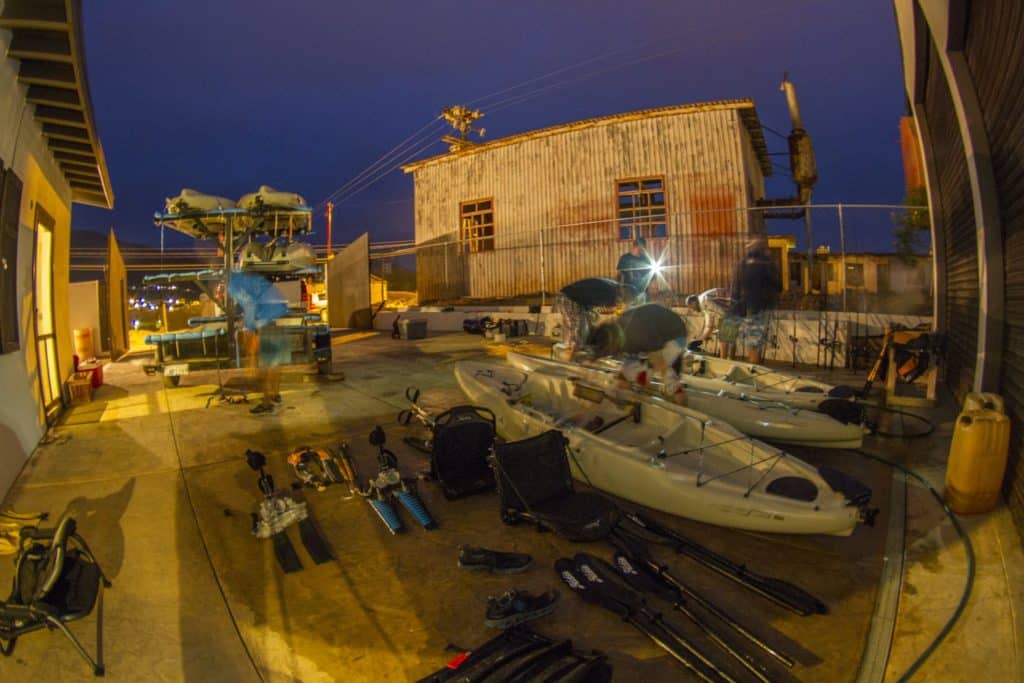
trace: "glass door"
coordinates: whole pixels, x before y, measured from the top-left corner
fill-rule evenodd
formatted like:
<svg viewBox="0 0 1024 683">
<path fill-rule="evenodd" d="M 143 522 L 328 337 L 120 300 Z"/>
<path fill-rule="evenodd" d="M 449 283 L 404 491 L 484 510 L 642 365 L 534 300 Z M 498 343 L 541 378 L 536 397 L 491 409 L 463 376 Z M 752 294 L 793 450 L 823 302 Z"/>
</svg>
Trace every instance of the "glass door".
<svg viewBox="0 0 1024 683">
<path fill-rule="evenodd" d="M 37 207 L 36 214 L 36 239 L 34 261 L 35 294 L 34 298 L 36 339 L 39 377 L 44 409 L 48 420 L 55 414 L 61 399 L 59 366 L 57 356 L 55 333 L 53 299 L 53 219 L 44 211 Z"/>
</svg>

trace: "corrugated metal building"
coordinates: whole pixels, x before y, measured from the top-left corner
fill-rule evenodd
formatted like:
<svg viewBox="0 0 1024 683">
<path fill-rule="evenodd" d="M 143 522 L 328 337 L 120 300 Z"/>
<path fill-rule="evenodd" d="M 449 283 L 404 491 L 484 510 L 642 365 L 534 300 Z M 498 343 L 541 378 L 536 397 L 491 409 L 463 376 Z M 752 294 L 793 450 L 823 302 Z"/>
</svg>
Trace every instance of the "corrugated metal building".
<svg viewBox="0 0 1024 683">
<path fill-rule="evenodd" d="M 569 123 L 471 146 L 402 167 L 414 177 L 418 292 L 421 301 L 462 298 L 499 298 L 556 290 L 578 278 L 601 275 L 614 277 L 617 260 L 633 237 L 647 237 L 650 251 L 664 260 L 668 285 L 676 291 L 697 291 L 727 283 L 749 232 L 763 232 L 763 224 L 744 210 L 764 196 L 764 178 L 772 171 L 758 117 L 752 100 L 731 100 L 644 110 Z"/>
<path fill-rule="evenodd" d="M 1024 530 L 1024 260 L 1024 175 L 1021 171 L 1021 152 L 1024 148 L 1024 127 L 1021 122 L 1024 82 L 1024 7 L 1019 0 L 948 1 L 894 0 L 903 56 L 906 90 L 924 153 L 935 259 L 935 318 L 937 327 L 948 333 L 945 373 L 947 383 L 961 402 L 969 390 L 1002 392 L 1012 421 L 1011 458 L 1005 488 L 1020 529 Z"/>
</svg>

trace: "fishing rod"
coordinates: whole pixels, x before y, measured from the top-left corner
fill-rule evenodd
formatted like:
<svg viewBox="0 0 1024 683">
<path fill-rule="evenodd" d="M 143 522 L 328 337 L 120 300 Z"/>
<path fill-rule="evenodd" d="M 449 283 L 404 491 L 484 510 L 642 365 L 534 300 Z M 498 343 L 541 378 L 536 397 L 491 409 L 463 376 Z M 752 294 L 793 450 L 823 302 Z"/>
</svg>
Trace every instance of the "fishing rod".
<svg viewBox="0 0 1024 683">
<path fill-rule="evenodd" d="M 616 614 L 650 639 L 705 683 L 717 683 L 734 680 L 716 672 L 716 668 L 690 644 L 681 637 L 675 638 L 664 630 L 664 624 L 653 619 L 641 608 L 639 596 L 635 599 L 620 591 L 615 591 L 614 595 L 606 582 L 602 581 L 588 565 L 566 558 L 561 558 L 555 562 L 554 568 L 565 585 L 585 601 L 602 607 Z M 712 671 L 706 671 L 701 665 L 705 662 Z M 675 647 L 667 641 L 676 641 Z M 588 566 L 588 572 L 584 571 L 583 566 Z"/>
<path fill-rule="evenodd" d="M 644 545 L 637 539 L 618 534 L 613 537 L 612 542 L 620 553 L 629 558 L 633 564 L 638 564 L 656 578 L 678 592 L 680 596 L 697 604 L 717 618 L 732 630 L 788 668 L 792 668 L 796 663 L 791 657 L 775 649 L 709 600 L 669 573 L 666 567 L 654 561 Z"/>
<path fill-rule="evenodd" d="M 792 583 L 779 579 L 760 575 L 697 543 L 668 528 L 663 527 L 640 513 L 626 511 L 624 518 L 641 529 L 662 539 L 678 553 L 682 554 L 777 605 L 803 616 L 828 613 L 828 607 L 816 597 Z"/>
<path fill-rule="evenodd" d="M 689 607 L 677 590 L 657 580 L 647 572 L 638 571 L 627 555 L 620 551 L 615 554 L 615 568 L 630 587 L 642 593 L 650 593 L 672 604 L 674 609 L 680 612 L 704 633 L 708 638 L 742 665 L 762 683 L 770 683 L 770 680 L 749 654 L 738 651 L 717 632 L 714 627 L 706 622 Z"/>
</svg>

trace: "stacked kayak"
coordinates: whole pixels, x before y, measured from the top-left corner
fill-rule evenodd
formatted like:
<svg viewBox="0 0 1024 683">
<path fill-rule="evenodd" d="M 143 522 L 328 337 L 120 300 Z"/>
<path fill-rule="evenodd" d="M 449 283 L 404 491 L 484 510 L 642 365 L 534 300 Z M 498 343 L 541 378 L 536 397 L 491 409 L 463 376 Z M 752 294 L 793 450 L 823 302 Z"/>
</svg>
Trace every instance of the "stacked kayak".
<svg viewBox="0 0 1024 683">
<path fill-rule="evenodd" d="M 783 444 L 828 448 L 860 448 L 864 431 L 860 425 L 843 423 L 828 415 L 797 407 L 773 400 L 755 400 L 736 390 L 708 389 L 705 384 L 699 384 L 686 375 L 682 380 L 686 389 L 688 407 L 700 413 L 728 423 L 739 431 L 756 438 Z M 617 386 L 618 369 L 582 365 L 510 351 L 505 359 L 512 367 L 529 372 L 542 368 L 607 388 Z M 682 416 L 687 410 L 666 402 L 668 408 L 676 408 Z"/>
<path fill-rule="evenodd" d="M 688 385 L 704 390 L 737 394 L 754 400 L 783 402 L 793 406 L 817 411 L 824 400 L 836 398 L 841 399 L 851 398 L 850 387 L 832 385 L 806 377 L 796 376 L 760 365 L 687 351 L 682 360 L 682 372 Z"/>
<path fill-rule="evenodd" d="M 644 396 L 631 391 L 595 385 L 552 369 L 542 367 L 528 373 L 506 365 L 461 360 L 454 365 L 457 383 L 472 403 L 494 411 L 498 433 L 509 440 L 528 438 L 552 429 L 560 429 L 570 442 L 572 476 L 608 493 L 667 513 L 717 525 L 762 532 L 849 535 L 862 518 L 862 512 L 871 497 L 869 489 L 839 473 L 814 467 L 782 451 L 743 435 L 725 423 L 719 423 L 698 412 L 677 406 L 654 396 Z"/>
</svg>

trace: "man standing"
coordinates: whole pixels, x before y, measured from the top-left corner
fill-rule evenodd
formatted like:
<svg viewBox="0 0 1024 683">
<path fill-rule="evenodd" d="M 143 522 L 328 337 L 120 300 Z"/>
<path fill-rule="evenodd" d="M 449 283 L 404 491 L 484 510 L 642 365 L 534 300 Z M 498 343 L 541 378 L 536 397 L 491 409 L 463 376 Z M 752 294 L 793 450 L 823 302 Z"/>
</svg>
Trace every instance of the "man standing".
<svg viewBox="0 0 1024 683">
<path fill-rule="evenodd" d="M 646 250 L 646 241 L 643 237 L 632 241 L 629 251 L 621 256 L 617 264 L 618 278 L 624 290 L 622 299 L 629 305 L 640 305 L 646 303 L 646 292 L 652 276 L 652 261 Z"/>
<path fill-rule="evenodd" d="M 286 298 L 280 289 L 261 276 L 253 273 L 237 271 L 231 274 L 229 294 L 242 309 L 242 322 L 247 331 L 255 335 L 254 349 L 257 355 L 257 374 L 262 392 L 261 403 L 249 411 L 255 414 L 273 413 L 274 403 L 281 403 L 280 388 L 281 365 L 288 364 L 291 359 L 290 339 L 286 330 L 275 323 L 277 319 L 287 314 L 288 308 Z"/>
<path fill-rule="evenodd" d="M 764 237 L 756 237 L 748 243 L 747 255 L 736 269 L 733 282 L 731 315 L 742 319 L 742 328 L 747 346 L 747 360 L 751 363 L 761 363 L 766 338 L 770 312 L 776 305 L 781 287 L 781 279 L 778 269 L 768 254 L 767 241 Z"/>
</svg>

